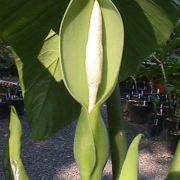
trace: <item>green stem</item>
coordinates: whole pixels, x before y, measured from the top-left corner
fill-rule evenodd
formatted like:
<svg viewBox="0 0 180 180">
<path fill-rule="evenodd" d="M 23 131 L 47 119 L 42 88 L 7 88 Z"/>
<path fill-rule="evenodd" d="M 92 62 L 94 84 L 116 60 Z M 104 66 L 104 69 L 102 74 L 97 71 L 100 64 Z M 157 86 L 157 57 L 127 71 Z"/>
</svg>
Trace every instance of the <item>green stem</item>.
<svg viewBox="0 0 180 180">
<path fill-rule="evenodd" d="M 163 63 L 161 63 L 160 66 L 162 72 L 163 80 L 164 78 L 165 91 L 167 88 L 167 79 L 164 67 Z"/>
<path fill-rule="evenodd" d="M 149 80 L 150 84 L 151 92 L 151 94 L 153 94 L 154 84 L 152 80 Z"/>
<path fill-rule="evenodd" d="M 128 147 L 127 144 L 128 144 L 124 127 L 122 107 L 120 99 L 120 94 L 118 85 L 117 85 L 113 93 L 107 101 L 107 109 L 108 117 L 109 131 L 110 145 L 112 162 L 113 178 L 115 180 L 116 180 L 119 178 L 123 163 L 125 159 Z"/>
<path fill-rule="evenodd" d="M 164 66 L 161 60 L 159 60 L 155 55 L 153 56 L 155 60 L 159 63 L 161 69 L 164 82 L 165 86 L 166 89 L 167 85 L 167 77 L 165 71 Z"/>
<path fill-rule="evenodd" d="M 138 92 L 138 90 L 136 78 L 133 76 L 131 76 L 132 79 L 134 83 L 136 91 L 137 94 Z"/>
<path fill-rule="evenodd" d="M 166 74 L 164 66 L 161 60 L 159 60 L 155 55 L 153 56 L 155 60 L 159 63 L 161 69 L 162 75 L 164 81 L 165 91 L 167 95 L 168 102 L 171 112 L 173 108 L 171 102 L 171 98 L 169 94 L 167 92 L 167 85 L 168 83 Z"/>
</svg>

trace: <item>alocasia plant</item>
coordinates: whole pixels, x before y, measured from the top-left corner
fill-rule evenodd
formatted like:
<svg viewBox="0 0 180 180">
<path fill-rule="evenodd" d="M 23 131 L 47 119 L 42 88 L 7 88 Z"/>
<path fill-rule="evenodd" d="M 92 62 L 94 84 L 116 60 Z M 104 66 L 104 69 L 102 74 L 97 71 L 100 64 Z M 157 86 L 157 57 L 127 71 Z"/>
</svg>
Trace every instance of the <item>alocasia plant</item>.
<svg viewBox="0 0 180 180">
<path fill-rule="evenodd" d="M 113 91 L 117 83 L 118 77 L 121 81 L 132 74 L 138 66 L 142 59 L 153 51 L 157 47 L 166 42 L 177 20 L 179 10 L 171 4 L 173 1 L 155 0 L 112 0 L 73 0 L 69 1 L 49 0 L 31 0 L 27 1 L 21 0 L 14 1 L 6 0 L 0 0 L 0 36 L 9 42 L 16 54 L 16 63 L 18 70 L 22 89 L 25 102 L 27 118 L 31 125 L 32 135 L 33 139 L 44 139 L 50 136 L 69 123 L 80 115 L 75 136 L 75 155 L 78 165 L 80 166 L 82 178 L 87 179 L 93 178 L 99 180 L 108 156 L 108 135 L 102 120 L 99 109 L 101 104 L 106 101 Z M 93 103 L 93 107 L 88 111 L 90 89 L 88 83 L 86 64 L 86 50 L 88 39 L 89 29 L 94 2 L 98 2 L 102 18 L 102 64 L 102 73 L 96 95 Z M 119 160 L 122 156 L 118 156 L 121 150 L 125 148 L 117 144 L 125 141 L 124 135 L 119 118 L 121 113 L 118 106 L 116 99 L 118 95 L 118 87 L 107 105 L 111 125 L 110 128 L 117 130 L 115 131 L 110 130 L 110 143 L 112 148 L 111 152 L 116 152 L 111 156 L 117 156 L 121 166 L 113 163 L 114 179 L 119 177 L 121 168 L 123 161 Z M 70 113 L 67 107 L 72 107 Z M 120 68 L 121 62 L 122 58 L 122 65 Z M 115 104 L 112 109 L 112 104 Z"/>
</svg>

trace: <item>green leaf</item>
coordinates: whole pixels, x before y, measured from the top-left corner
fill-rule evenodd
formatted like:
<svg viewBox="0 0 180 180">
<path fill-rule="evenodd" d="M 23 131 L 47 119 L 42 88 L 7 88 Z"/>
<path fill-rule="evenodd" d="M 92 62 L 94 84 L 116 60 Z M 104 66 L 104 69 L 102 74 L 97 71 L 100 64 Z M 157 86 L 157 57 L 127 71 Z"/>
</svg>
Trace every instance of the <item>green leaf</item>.
<svg viewBox="0 0 180 180">
<path fill-rule="evenodd" d="M 109 149 L 108 136 L 105 126 L 100 113 L 99 107 L 96 106 L 90 113 L 84 108 L 82 108 L 75 135 L 74 148 L 74 153 L 76 161 L 80 169 L 81 177 L 82 180 L 95 179 L 101 179 L 102 174 L 105 164 L 107 161 L 109 153 Z"/>
<path fill-rule="evenodd" d="M 125 44 L 122 64 L 119 77 L 121 81 L 133 74 L 138 67 L 140 63 L 158 47 L 164 45 L 167 40 L 169 39 L 170 35 L 173 31 L 174 26 L 177 21 L 179 13 L 179 9 L 177 9 L 172 5 L 170 0 L 150 0 L 152 1 L 144 0 L 125 0 L 127 1 L 119 0 L 112 0 L 120 12 L 123 20 L 124 25 L 125 37 Z"/>
<path fill-rule="evenodd" d="M 176 150 L 175 154 L 173 158 L 173 160 L 170 168 L 169 173 L 166 179 L 167 180 L 179 180 L 180 178 L 180 140 L 179 140 Z"/>
<path fill-rule="evenodd" d="M 6 0 L 8 1 L 0 0 L 1 7 L 0 8 L 0 36 L 7 40 L 13 48 L 19 58 L 16 58 L 16 65 L 17 65 L 25 102 L 27 119 L 29 120 L 32 131 L 32 137 L 35 139 L 44 139 L 50 136 L 69 123 L 77 117 L 78 117 L 80 109 L 76 102 L 72 98 L 67 91 L 61 79 L 61 72 L 59 60 L 59 43 L 58 30 L 60 25 L 60 21 L 68 4 L 68 1 L 61 2 L 58 0 L 45 1 L 41 0 L 37 1 L 33 0 L 28 1 L 20 0 L 12 2 L 13 1 Z M 71 113 L 70 113 L 66 106 L 71 107 Z"/>
<path fill-rule="evenodd" d="M 86 107 L 88 106 L 88 87 L 86 77 L 85 63 L 86 51 L 86 45 L 88 37 L 89 26 L 92 9 L 95 0 L 72 0 L 66 12 L 61 25 L 60 34 L 60 49 L 62 57 L 62 69 L 65 83 L 69 91 L 76 100 Z M 98 0 L 101 9 L 103 20 L 103 65 L 102 80 L 99 89 L 97 97 L 97 103 L 102 103 L 110 94 L 115 86 L 119 71 L 121 60 L 124 38 L 124 34 L 122 21 L 120 16 L 118 12 L 110 0 Z"/>
<path fill-rule="evenodd" d="M 132 142 L 129 148 L 127 153 L 126 158 L 123 165 L 119 179 L 120 180 L 137 180 L 138 178 L 138 146 L 140 141 L 142 137 L 142 134 L 140 134 L 136 136 Z"/>
<path fill-rule="evenodd" d="M 9 128 L 9 132 L 8 141 L 6 145 L 4 160 L 4 167 L 5 175 L 6 179 L 11 180 L 11 179 L 20 180 L 27 180 L 29 179 L 25 169 L 23 163 L 21 159 L 21 147 L 22 133 L 22 129 L 20 121 L 16 112 L 15 108 L 12 105 L 11 110 L 10 121 Z"/>
</svg>

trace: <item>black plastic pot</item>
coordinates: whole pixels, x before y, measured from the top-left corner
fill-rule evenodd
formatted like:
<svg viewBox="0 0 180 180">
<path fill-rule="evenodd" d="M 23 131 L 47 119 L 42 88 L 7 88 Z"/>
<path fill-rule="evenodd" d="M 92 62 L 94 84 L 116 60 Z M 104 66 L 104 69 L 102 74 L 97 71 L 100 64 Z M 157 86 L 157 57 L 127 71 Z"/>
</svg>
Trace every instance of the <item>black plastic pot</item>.
<svg viewBox="0 0 180 180">
<path fill-rule="evenodd" d="M 166 119 L 165 123 L 166 121 L 165 125 L 169 132 L 170 131 L 177 131 L 175 132 L 180 131 L 180 118 L 179 118 L 175 116 L 176 117 L 170 117 L 166 118 Z"/>
<path fill-rule="evenodd" d="M 0 118 L 3 118 L 1 119 L 5 118 L 9 118 L 10 112 L 10 107 L 9 109 L 10 102 L 0 102 Z"/>
<path fill-rule="evenodd" d="M 17 112 L 18 115 L 20 116 L 24 115 L 24 104 L 23 99 L 14 99 L 13 101 L 12 99 L 12 104 L 15 108 Z"/>
<path fill-rule="evenodd" d="M 150 107 L 146 105 L 140 105 L 142 104 L 134 103 L 136 104 L 131 104 L 131 106 L 129 106 L 129 113 L 130 121 L 133 122 L 137 123 L 142 124 L 148 123 L 151 113 L 151 109 L 152 111 L 151 107 Z"/>
<path fill-rule="evenodd" d="M 168 148 L 173 155 L 175 153 L 178 142 L 180 139 L 180 131 L 169 131 L 168 134 Z"/>
<path fill-rule="evenodd" d="M 132 88 L 126 88 L 126 90 L 125 88 L 123 92 L 127 94 L 133 94 L 131 93 L 135 94 L 137 90 Z"/>
<path fill-rule="evenodd" d="M 170 106 L 163 106 L 163 112 L 166 116 L 170 116 L 171 112 L 171 111 L 169 107 Z"/>
<path fill-rule="evenodd" d="M 150 125 L 150 133 L 151 137 L 158 136 L 160 135 L 164 128 L 165 116 L 163 115 L 158 114 L 154 113 L 152 113 L 151 118 L 151 122 L 149 123 Z"/>
<path fill-rule="evenodd" d="M 130 117 L 130 110 L 133 104 L 137 103 L 137 101 L 133 100 L 127 100 L 123 101 L 125 102 L 123 105 L 123 111 L 127 118 L 129 119 Z"/>
</svg>

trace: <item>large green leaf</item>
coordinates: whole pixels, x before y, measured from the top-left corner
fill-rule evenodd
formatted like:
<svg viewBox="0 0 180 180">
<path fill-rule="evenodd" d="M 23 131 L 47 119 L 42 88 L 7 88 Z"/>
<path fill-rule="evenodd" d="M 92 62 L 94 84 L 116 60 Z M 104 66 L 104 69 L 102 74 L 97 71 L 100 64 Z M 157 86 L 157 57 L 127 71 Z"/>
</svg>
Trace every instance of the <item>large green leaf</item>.
<svg viewBox="0 0 180 180">
<path fill-rule="evenodd" d="M 5 176 L 7 180 L 27 180 L 29 179 L 25 169 L 23 163 L 21 159 L 21 147 L 22 133 L 22 129 L 21 124 L 16 111 L 14 107 L 11 107 L 11 111 L 9 129 L 9 134 L 6 146 L 4 158 L 4 168 Z"/>
<path fill-rule="evenodd" d="M 60 49 L 62 57 L 62 67 L 64 78 L 65 83 L 70 92 L 73 96 L 79 102 L 86 107 L 88 106 L 88 89 L 86 77 L 85 63 L 86 55 L 86 45 L 87 41 L 91 14 L 94 0 L 72 0 L 67 10 L 61 25 L 60 36 Z M 120 16 L 118 12 L 112 3 L 108 0 L 98 0 L 100 6 L 103 19 L 103 38 L 102 42 L 103 48 L 103 65 L 102 80 L 99 89 L 97 97 L 97 102 L 102 103 L 110 94 L 115 86 L 119 71 L 120 66 L 123 47 L 124 39 L 124 31 L 122 21 Z"/>
<path fill-rule="evenodd" d="M 122 64 L 120 72 L 120 81 L 126 78 L 135 72 L 141 62 L 149 55 L 158 47 L 165 44 L 168 39 L 173 31 L 174 26 L 178 18 L 179 10 L 177 9 L 171 4 L 172 0 L 112 0 L 115 4 L 120 12 L 124 23 L 125 35 L 125 44 Z"/>
<path fill-rule="evenodd" d="M 79 107 L 67 92 L 61 79 L 61 72 L 59 62 L 58 39 L 58 30 L 60 25 L 60 21 L 65 11 L 66 6 L 68 5 L 68 1 L 61 2 L 58 0 L 42 1 L 44 0 L 34 0 L 26 1 L 22 0 L 14 1 L 6 0 L 8 1 L 0 0 L 1 7 L 0 8 L 0 36 L 7 40 L 13 48 L 19 58 L 16 58 L 16 62 L 21 82 L 21 86 L 23 91 L 26 109 L 26 114 L 32 129 L 32 137 L 36 139 L 42 139 L 48 137 L 77 117 L 79 113 Z M 71 111 L 70 113 L 66 106 L 71 107 Z"/>
<path fill-rule="evenodd" d="M 169 173 L 166 179 L 167 180 L 179 180 L 180 178 L 180 140 L 179 140 L 176 150 L 176 152 L 173 158 L 173 160 L 170 168 Z"/>
<path fill-rule="evenodd" d="M 140 141 L 142 137 L 142 134 L 140 134 L 136 136 L 132 142 L 129 148 L 123 165 L 119 179 L 120 180 L 137 180 L 138 178 L 138 146 Z"/>
</svg>

